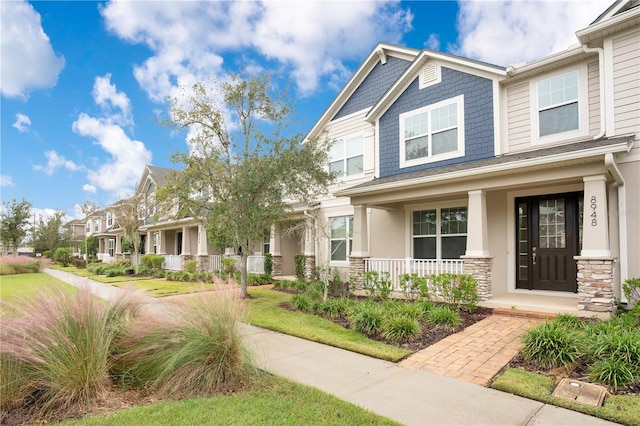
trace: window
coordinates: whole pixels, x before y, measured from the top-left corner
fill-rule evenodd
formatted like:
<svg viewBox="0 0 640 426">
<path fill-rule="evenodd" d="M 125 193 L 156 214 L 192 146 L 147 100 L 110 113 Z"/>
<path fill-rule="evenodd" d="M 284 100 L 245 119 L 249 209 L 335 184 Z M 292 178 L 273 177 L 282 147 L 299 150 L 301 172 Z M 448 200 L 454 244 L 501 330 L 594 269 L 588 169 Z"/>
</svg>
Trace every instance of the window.
<svg viewBox="0 0 640 426">
<path fill-rule="evenodd" d="M 467 207 L 453 207 L 416 211 L 412 213 L 413 257 L 417 259 L 458 259 L 466 252 L 467 222 Z"/>
<path fill-rule="evenodd" d="M 98 232 L 100 230 L 99 225 L 99 220 L 95 220 L 94 223 L 94 232 Z"/>
<path fill-rule="evenodd" d="M 331 255 L 330 257 L 331 261 L 346 261 L 351 252 L 353 225 L 353 216 L 332 217 L 330 220 L 331 233 L 330 238 L 330 251 Z"/>
<path fill-rule="evenodd" d="M 91 223 L 89 220 L 86 224 L 86 233 L 90 233 L 91 231 Z"/>
<path fill-rule="evenodd" d="M 109 239 L 108 242 L 108 252 L 110 257 L 113 257 L 114 255 L 115 239 Z"/>
<path fill-rule="evenodd" d="M 107 227 L 109 227 L 113 226 L 113 215 L 110 211 L 107 215 Z"/>
<path fill-rule="evenodd" d="M 538 115 L 539 137 L 570 131 L 579 130 L 579 103 L 578 70 L 570 72 L 537 82 L 537 104 Z"/>
<path fill-rule="evenodd" d="M 357 175 L 363 173 L 363 135 L 359 135 L 337 140 L 331 147 L 329 153 L 329 171 L 336 173 L 338 177 Z"/>
<path fill-rule="evenodd" d="M 463 110 L 464 98 L 462 95 L 453 99 L 441 102 L 409 112 L 404 113 L 400 115 L 400 166 L 405 167 L 462 156 L 464 155 L 464 115 Z"/>
<path fill-rule="evenodd" d="M 159 232 L 158 234 L 157 232 L 153 234 L 153 253 L 156 254 L 158 253 L 158 246 Z"/>
<path fill-rule="evenodd" d="M 270 235 L 268 234 L 264 236 L 263 241 L 263 254 L 271 253 L 270 252 Z"/>
</svg>

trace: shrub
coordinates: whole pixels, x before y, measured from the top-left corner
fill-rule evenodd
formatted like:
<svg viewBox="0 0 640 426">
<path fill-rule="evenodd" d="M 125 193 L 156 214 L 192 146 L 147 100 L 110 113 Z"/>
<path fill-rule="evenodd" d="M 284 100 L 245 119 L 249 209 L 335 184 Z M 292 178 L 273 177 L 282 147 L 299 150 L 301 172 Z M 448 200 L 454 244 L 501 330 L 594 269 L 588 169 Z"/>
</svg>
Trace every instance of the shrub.
<svg viewBox="0 0 640 426">
<path fill-rule="evenodd" d="M 306 255 L 302 254 L 295 254 L 294 256 L 295 270 L 295 275 L 297 279 L 302 281 L 305 280 L 305 273 Z"/>
<path fill-rule="evenodd" d="M 72 251 L 70 247 L 60 247 L 55 250 L 54 258 L 55 262 L 60 264 L 64 267 L 67 267 L 71 263 L 72 255 Z"/>
<path fill-rule="evenodd" d="M 83 269 L 86 268 L 86 262 L 83 258 L 79 257 L 74 257 L 71 262 L 73 266 L 79 269 Z"/>
<path fill-rule="evenodd" d="M 121 276 L 125 275 L 125 268 L 116 266 L 112 266 L 106 269 L 106 276 L 109 277 Z"/>
<path fill-rule="evenodd" d="M 458 312 L 455 311 L 448 306 L 436 306 L 428 311 L 427 316 L 427 321 L 432 324 L 437 325 L 443 326 L 447 328 L 454 329 L 458 327 L 462 324 L 462 320 Z"/>
<path fill-rule="evenodd" d="M 54 252 L 51 250 L 46 250 L 43 252 L 43 256 L 49 259 L 53 259 L 54 255 Z"/>
<path fill-rule="evenodd" d="M 477 290 L 477 282 L 472 276 L 468 275 L 442 273 L 444 274 L 430 275 L 427 279 L 427 289 L 423 291 L 421 289 L 421 294 L 425 292 L 432 299 L 436 298 L 448 304 L 455 305 L 461 305 L 463 309 L 473 312 L 475 310 L 478 299 Z"/>
<path fill-rule="evenodd" d="M 24 405 L 29 393 L 29 387 L 27 378 L 24 370 L 14 357 L 7 353 L 1 351 L 0 356 L 0 396 L 0 410 L 10 410 Z"/>
<path fill-rule="evenodd" d="M 589 375 L 592 380 L 609 386 L 615 390 L 621 387 L 638 381 L 638 367 L 634 367 L 623 360 L 612 358 L 609 359 L 596 361 L 594 364 L 589 367 Z"/>
<path fill-rule="evenodd" d="M 164 262 L 164 257 L 160 255 L 152 254 L 144 254 L 141 259 L 141 266 L 144 266 L 152 270 L 156 270 L 161 269 Z"/>
<path fill-rule="evenodd" d="M 613 359 L 618 360 L 631 366 L 634 366 L 633 369 L 640 369 L 640 330 L 626 332 L 622 331 L 617 331 L 609 333 L 604 333 L 589 340 L 589 355 L 594 359 L 600 359 L 604 360 Z"/>
<path fill-rule="evenodd" d="M 360 303 L 354 307 L 350 321 L 353 329 L 361 333 L 370 334 L 375 333 L 380 329 L 383 319 L 383 315 L 380 309 L 375 304 L 369 303 Z"/>
<path fill-rule="evenodd" d="M 340 275 L 339 271 L 336 269 L 334 269 L 333 278 L 329 283 L 328 293 L 333 297 L 340 298 L 344 298 L 350 296 L 349 282 L 343 282 Z"/>
<path fill-rule="evenodd" d="M 235 272 L 235 268 L 236 260 L 233 258 L 225 257 L 221 259 L 221 261 L 223 268 L 223 273 L 226 274 L 232 274 Z"/>
<path fill-rule="evenodd" d="M 578 317 L 570 314 L 560 314 L 554 318 L 553 322 L 558 325 L 571 329 L 577 330 L 581 330 L 586 329 L 586 325 L 584 321 Z"/>
<path fill-rule="evenodd" d="M 360 283 L 362 287 L 367 293 L 370 299 L 380 298 L 382 301 L 387 300 L 393 289 L 393 282 L 389 280 L 389 273 L 383 273 L 381 274 L 376 271 L 368 271 L 364 273 L 360 272 L 351 277 L 354 284 Z"/>
<path fill-rule="evenodd" d="M 266 253 L 264 256 L 264 274 L 270 276 L 272 275 L 273 271 L 273 257 L 271 253 Z"/>
<path fill-rule="evenodd" d="M 253 286 L 258 286 L 267 284 L 271 284 L 272 280 L 271 276 L 266 274 L 248 274 L 248 285 Z"/>
<path fill-rule="evenodd" d="M 243 317 L 242 304 L 231 296 L 223 297 L 220 293 L 210 297 L 191 299 L 190 304 L 178 305 L 171 315 L 160 316 L 151 314 L 137 324 L 119 346 L 117 369 L 122 378 L 131 383 L 145 383 L 165 394 L 184 396 L 207 396 L 217 392 L 231 392 L 247 385 L 258 372 L 253 365 L 246 349 L 239 326 Z"/>
<path fill-rule="evenodd" d="M 427 278 L 419 276 L 414 273 L 412 274 L 404 274 L 399 277 L 399 285 L 405 298 L 409 300 L 413 298 L 414 294 L 419 294 L 421 298 L 425 299 L 429 299 L 429 289 L 427 283 Z"/>
<path fill-rule="evenodd" d="M 307 296 L 298 294 L 294 295 L 293 295 L 290 302 L 292 307 L 298 310 L 306 312 L 310 310 L 311 304 Z"/>
<path fill-rule="evenodd" d="M 347 299 L 326 299 L 328 300 L 321 301 L 318 306 L 314 311 L 322 315 L 333 318 L 339 317 L 347 313 L 349 309 L 349 303 Z"/>
<path fill-rule="evenodd" d="M 390 341 L 397 342 L 405 340 L 416 336 L 420 334 L 420 327 L 417 320 L 405 315 L 398 314 L 387 318 L 382 324 L 382 328 L 383 336 Z"/>
<path fill-rule="evenodd" d="M 569 368 L 578 362 L 582 355 L 581 344 L 579 336 L 575 331 L 566 328 L 554 322 L 546 322 L 530 329 L 523 335 L 523 345 L 521 353 L 525 359 L 534 361 L 546 367 L 551 368 L 561 367 Z"/>
<path fill-rule="evenodd" d="M 30 299 L 24 299 L 10 307 L 20 314 L 20 318 L 6 320 L 1 329 L 4 352 L 13 359 L 25 378 L 29 399 L 33 400 L 36 411 L 44 414 L 67 409 L 78 404 L 83 405 L 102 395 L 110 387 L 109 372 L 113 360 L 112 354 L 119 339 L 126 333 L 141 305 L 129 295 L 112 302 L 107 302 L 94 296 L 88 289 L 82 288 L 73 293 L 59 289 L 49 289 Z"/>
<path fill-rule="evenodd" d="M 50 260 L 45 258 L 35 258 L 24 256 L 2 256 L 0 259 L 0 275 L 7 275 L 29 273 L 35 273 L 39 272 L 50 263 Z"/>
<path fill-rule="evenodd" d="M 197 268 L 197 260 L 191 259 L 193 260 L 187 260 L 185 263 L 185 270 L 190 273 L 195 273 Z"/>
<path fill-rule="evenodd" d="M 310 281 L 306 286 L 304 294 L 311 300 L 320 300 L 323 298 L 324 288 L 324 284 L 320 282 L 316 281 Z"/>
<path fill-rule="evenodd" d="M 635 314 L 640 315 L 640 278 L 627 278 L 623 284 L 623 291 L 628 301 L 629 306 L 630 306 Z"/>
</svg>

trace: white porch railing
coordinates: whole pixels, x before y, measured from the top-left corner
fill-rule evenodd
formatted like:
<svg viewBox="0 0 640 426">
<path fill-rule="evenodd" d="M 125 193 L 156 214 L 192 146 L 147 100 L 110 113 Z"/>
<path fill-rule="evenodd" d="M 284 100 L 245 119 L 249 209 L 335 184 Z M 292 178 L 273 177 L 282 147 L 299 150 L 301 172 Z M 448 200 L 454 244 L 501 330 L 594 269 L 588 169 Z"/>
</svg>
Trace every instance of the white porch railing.
<svg viewBox="0 0 640 426">
<path fill-rule="evenodd" d="M 365 264 L 365 271 L 374 271 L 380 273 L 388 274 L 388 279 L 394 283 L 394 290 L 400 290 L 400 277 L 405 274 L 416 274 L 420 277 L 428 275 L 445 273 L 460 274 L 464 274 L 464 264 L 462 260 L 439 260 L 417 259 L 408 258 L 402 259 L 369 258 L 364 260 Z"/>
<path fill-rule="evenodd" d="M 247 263 L 247 272 L 255 274 L 264 274 L 264 261 L 265 257 L 262 255 L 252 255 L 248 256 Z"/>
<path fill-rule="evenodd" d="M 209 255 L 209 259 L 208 270 L 209 272 L 220 271 L 222 270 L 222 255 Z"/>
<path fill-rule="evenodd" d="M 115 257 L 111 256 L 107 253 L 97 253 L 97 259 L 101 261 L 103 262 L 101 263 L 106 263 L 108 264 L 115 263 Z"/>
<path fill-rule="evenodd" d="M 209 255 L 209 272 L 217 271 L 221 271 L 223 269 L 222 262 L 222 258 L 231 258 L 236 260 L 235 268 L 237 269 L 241 260 L 240 256 L 238 255 L 222 256 L 224 255 Z M 247 263 L 247 272 L 257 274 L 264 274 L 264 255 L 252 255 L 248 256 Z"/>
<path fill-rule="evenodd" d="M 163 269 L 170 270 L 181 270 L 181 256 L 179 255 L 163 255 L 164 259 L 163 265 Z"/>
</svg>

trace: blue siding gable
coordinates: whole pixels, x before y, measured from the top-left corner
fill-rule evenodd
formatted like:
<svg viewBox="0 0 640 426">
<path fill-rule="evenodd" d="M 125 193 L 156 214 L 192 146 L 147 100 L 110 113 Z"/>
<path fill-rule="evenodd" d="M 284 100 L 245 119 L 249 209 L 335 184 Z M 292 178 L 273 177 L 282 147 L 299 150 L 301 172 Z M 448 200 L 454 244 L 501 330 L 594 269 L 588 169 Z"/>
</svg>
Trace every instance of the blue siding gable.
<svg viewBox="0 0 640 426">
<path fill-rule="evenodd" d="M 463 72 L 447 68 L 443 66 L 441 70 L 442 81 L 432 86 L 419 90 L 419 77 L 416 78 L 379 120 L 380 160 L 380 177 L 391 176 L 487 158 L 494 156 L 494 128 L 493 89 L 492 80 Z M 455 97 L 464 94 L 465 152 L 465 156 L 416 166 L 400 168 L 400 154 L 399 115 L 403 113 Z"/>
<path fill-rule="evenodd" d="M 388 89 L 405 70 L 411 62 L 391 56 L 387 56 L 386 65 L 378 62 L 352 95 L 332 119 L 333 120 L 337 119 L 373 106 L 384 94 Z"/>
</svg>

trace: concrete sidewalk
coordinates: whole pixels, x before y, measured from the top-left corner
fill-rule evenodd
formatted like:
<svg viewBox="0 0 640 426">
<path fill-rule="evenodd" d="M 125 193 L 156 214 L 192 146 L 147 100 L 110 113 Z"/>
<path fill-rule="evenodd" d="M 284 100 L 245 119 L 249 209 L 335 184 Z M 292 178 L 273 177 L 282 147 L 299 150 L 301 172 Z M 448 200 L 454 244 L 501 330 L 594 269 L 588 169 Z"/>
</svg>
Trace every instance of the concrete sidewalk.
<svg viewBox="0 0 640 426">
<path fill-rule="evenodd" d="M 243 325 L 242 331 L 255 355 L 258 366 L 269 372 L 321 390 L 379 414 L 408 425 L 609 425 L 615 424 L 597 418 L 453 379 L 436 375 L 426 371 L 400 366 L 396 364 L 249 325 Z M 117 296 L 123 291 L 112 286 L 100 283 L 63 272 L 47 269 L 47 273 L 75 286 L 88 285 L 96 295 L 110 299 Z"/>
</svg>

